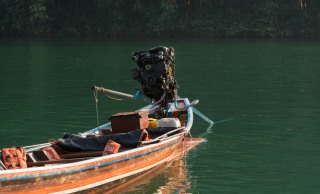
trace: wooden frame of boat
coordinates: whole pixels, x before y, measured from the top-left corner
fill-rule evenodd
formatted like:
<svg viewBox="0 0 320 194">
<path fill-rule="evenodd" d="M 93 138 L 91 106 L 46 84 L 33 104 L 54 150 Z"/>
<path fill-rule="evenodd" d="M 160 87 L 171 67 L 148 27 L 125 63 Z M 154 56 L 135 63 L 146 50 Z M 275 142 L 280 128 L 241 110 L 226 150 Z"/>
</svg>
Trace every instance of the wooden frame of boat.
<svg viewBox="0 0 320 194">
<path fill-rule="evenodd" d="M 204 140 L 200 138 L 189 139 L 185 137 L 189 133 L 193 123 L 193 114 L 192 107 L 188 106 L 190 104 L 187 98 L 178 99 L 178 107 L 188 107 L 183 110 L 176 108 L 172 102 L 169 109 L 172 116 L 179 118 L 183 126 L 168 132 L 152 140 L 140 142 L 140 147 L 124 150 L 114 154 L 106 155 L 102 156 L 102 151 L 95 151 L 67 154 L 60 154 L 61 160 L 28 162 L 28 168 L 5 170 L 0 170 L 0 191 L 6 193 L 74 193 L 102 186 L 111 189 L 115 187 L 119 182 L 122 183 L 129 179 L 156 167 L 171 161 L 185 153 Z M 104 128 L 112 126 L 108 123 L 82 134 L 86 135 L 91 134 Z M 30 149 L 26 151 L 31 153 L 44 147 L 49 145 L 43 144 L 46 146 L 34 147 L 30 146 Z M 150 105 L 137 111 L 143 111 L 147 110 L 151 116 L 153 107 L 154 106 Z M 174 111 L 179 114 L 173 115 Z"/>
</svg>

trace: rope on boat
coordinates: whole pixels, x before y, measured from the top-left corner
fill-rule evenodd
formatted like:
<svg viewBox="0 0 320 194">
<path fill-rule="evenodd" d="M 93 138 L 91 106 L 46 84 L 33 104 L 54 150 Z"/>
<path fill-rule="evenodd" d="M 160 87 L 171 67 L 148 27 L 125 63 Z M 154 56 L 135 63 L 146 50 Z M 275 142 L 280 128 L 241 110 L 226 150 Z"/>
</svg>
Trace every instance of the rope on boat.
<svg viewBox="0 0 320 194">
<path fill-rule="evenodd" d="M 98 90 L 93 90 L 94 97 L 95 101 L 96 115 L 97 126 L 100 126 L 99 121 L 99 117 L 98 104 L 99 100 L 98 99 Z M 111 99 L 121 101 L 126 99 L 124 99 L 117 98 L 107 95 L 106 93 L 105 96 Z"/>
<path fill-rule="evenodd" d="M 95 100 L 96 114 L 97 126 L 99 126 L 99 119 L 98 104 L 98 92 L 96 89 L 94 92 L 93 90 Z"/>
<path fill-rule="evenodd" d="M 191 130 L 188 130 L 190 131 L 186 134 L 190 136 L 191 141 L 192 141 L 192 137 L 193 138 L 191 134 Z"/>
</svg>

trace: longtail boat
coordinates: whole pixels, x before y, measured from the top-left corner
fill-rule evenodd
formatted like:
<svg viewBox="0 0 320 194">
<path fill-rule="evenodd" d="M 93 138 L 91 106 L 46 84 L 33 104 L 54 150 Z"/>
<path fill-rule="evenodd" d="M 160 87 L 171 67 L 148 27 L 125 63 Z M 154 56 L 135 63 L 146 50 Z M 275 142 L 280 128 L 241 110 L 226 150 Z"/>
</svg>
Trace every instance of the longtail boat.
<svg viewBox="0 0 320 194">
<path fill-rule="evenodd" d="M 133 70 L 133 78 L 141 83 L 142 89 L 133 95 L 95 86 L 91 87 L 96 98 L 98 93 L 102 93 L 108 96 L 115 95 L 125 98 L 142 98 L 149 104 L 135 111 L 129 112 L 119 112 L 110 116 L 110 122 L 82 133 L 76 134 L 63 134 L 61 138 L 46 143 L 21 147 L 2 148 L 0 164 L 0 193 L 74 193 L 97 190 L 110 191 L 122 184 L 173 160 L 183 155 L 200 143 L 205 140 L 201 138 L 187 138 L 193 124 L 193 112 L 201 113 L 192 106 L 197 104 L 198 100 L 191 102 L 186 98 L 180 98 L 177 94 L 178 86 L 174 77 L 175 66 L 174 61 L 174 49 L 160 46 L 150 49 L 132 53 L 132 59 L 137 63 L 137 67 Z"/>
</svg>

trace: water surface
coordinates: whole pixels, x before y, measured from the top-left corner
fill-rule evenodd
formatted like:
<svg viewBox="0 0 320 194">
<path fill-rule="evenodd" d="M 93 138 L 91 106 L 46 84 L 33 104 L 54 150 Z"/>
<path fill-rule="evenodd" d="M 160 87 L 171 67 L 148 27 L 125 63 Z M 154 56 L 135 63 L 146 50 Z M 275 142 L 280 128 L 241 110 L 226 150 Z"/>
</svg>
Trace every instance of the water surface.
<svg viewBox="0 0 320 194">
<path fill-rule="evenodd" d="M 320 79 L 320 43 L 309 41 L 286 41 L 264 40 L 248 41 L 230 40 L 218 41 L 174 40 L 163 40 L 141 41 L 137 40 L 81 41 L 62 40 L 56 41 L 28 40 L 0 41 L 0 147 L 7 147 L 15 145 L 25 145 L 46 142 L 48 138 L 59 138 L 63 132 L 75 133 L 93 128 L 97 125 L 94 99 L 89 87 L 94 84 L 133 94 L 140 84 L 131 78 L 131 70 L 135 65 L 130 59 L 131 52 L 146 49 L 158 45 L 173 46 L 176 50 L 177 80 L 180 87 L 179 96 L 187 96 L 192 100 L 197 98 L 201 101 L 196 108 L 215 121 L 231 118 L 226 122 L 218 123 L 211 129 L 207 129 L 208 124 L 196 116 L 191 135 L 206 137 L 207 142 L 200 145 L 186 156 L 180 166 L 172 165 L 144 180 L 132 190 L 122 192 L 135 193 L 159 193 L 163 187 L 170 193 L 183 192 L 192 193 L 319 193 L 320 163 L 320 133 L 318 129 L 320 124 Z M 99 123 L 107 122 L 110 115 L 116 112 L 135 110 L 145 105 L 143 101 L 114 101 L 99 95 Z M 171 169 L 179 170 L 183 166 L 182 176 L 175 176 Z"/>
</svg>

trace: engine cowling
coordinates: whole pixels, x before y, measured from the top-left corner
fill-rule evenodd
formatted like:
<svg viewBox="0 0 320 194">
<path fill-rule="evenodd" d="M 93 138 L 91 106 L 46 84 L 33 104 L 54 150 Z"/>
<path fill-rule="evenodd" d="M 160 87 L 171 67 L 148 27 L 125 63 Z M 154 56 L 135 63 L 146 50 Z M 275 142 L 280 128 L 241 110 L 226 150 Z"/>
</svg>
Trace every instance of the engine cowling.
<svg viewBox="0 0 320 194">
<path fill-rule="evenodd" d="M 165 99 L 163 103 L 163 107 L 167 105 L 169 101 L 173 100 L 174 96 L 174 92 L 177 87 L 176 81 L 174 77 L 175 64 L 174 63 L 174 50 L 172 47 L 168 48 L 168 47 L 159 46 L 150 49 L 136 52 L 132 52 L 132 60 L 137 63 L 137 67 L 133 69 L 133 78 L 141 83 L 143 92 L 144 95 L 155 101 L 159 101 L 165 92 Z"/>
</svg>

